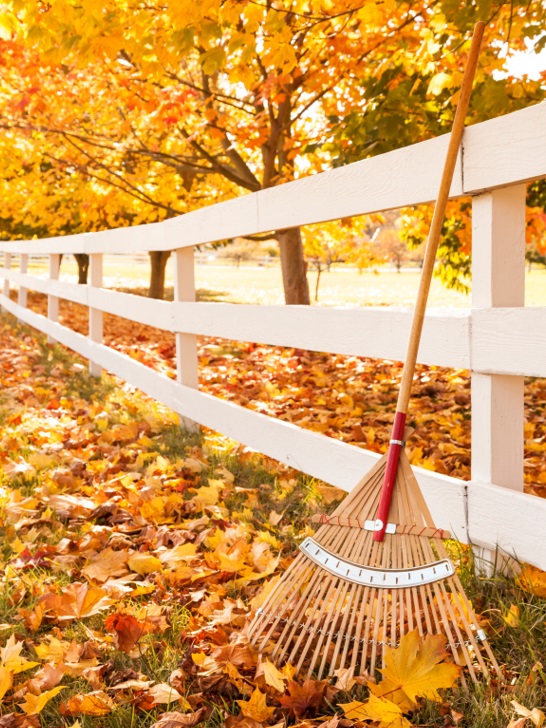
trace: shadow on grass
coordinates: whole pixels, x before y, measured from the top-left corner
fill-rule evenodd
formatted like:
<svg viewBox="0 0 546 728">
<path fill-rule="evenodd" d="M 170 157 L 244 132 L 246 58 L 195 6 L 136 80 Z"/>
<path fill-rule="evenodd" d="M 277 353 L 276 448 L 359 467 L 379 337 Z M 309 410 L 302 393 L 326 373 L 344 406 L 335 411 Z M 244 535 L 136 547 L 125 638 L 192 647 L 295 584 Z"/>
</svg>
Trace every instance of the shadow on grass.
<svg viewBox="0 0 546 728">
<path fill-rule="evenodd" d="M 222 291 L 201 288 L 196 291 L 197 301 L 210 302 L 227 302 L 228 296 L 230 295 L 227 291 Z M 143 286 L 135 286 L 133 287 L 117 287 L 113 289 L 119 292 L 148 297 L 148 288 Z M 165 289 L 165 294 L 163 300 L 170 301 L 174 300 L 174 290 L 172 286 L 167 286 Z"/>
</svg>

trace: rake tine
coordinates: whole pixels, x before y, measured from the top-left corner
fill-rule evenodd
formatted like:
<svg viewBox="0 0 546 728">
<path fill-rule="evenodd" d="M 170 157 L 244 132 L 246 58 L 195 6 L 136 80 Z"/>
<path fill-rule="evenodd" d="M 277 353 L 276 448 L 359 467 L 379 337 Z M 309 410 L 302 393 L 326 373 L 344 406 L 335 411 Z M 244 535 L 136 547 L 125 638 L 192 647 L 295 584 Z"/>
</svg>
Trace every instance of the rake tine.
<svg viewBox="0 0 546 728">
<path fill-rule="evenodd" d="M 322 646 L 323 658 L 318 671 L 317 679 L 320 679 L 324 668 L 328 653 L 328 648 L 336 618 L 343 605 L 347 593 L 351 585 L 350 582 L 340 582 L 340 588 L 337 593 L 337 599 L 324 605 L 327 617 L 320 629 L 322 630 L 313 652 L 308 670 L 308 677 L 312 675 L 313 669 L 319 657 Z M 299 662 L 302 662 L 305 652 Z"/>
<path fill-rule="evenodd" d="M 319 680 L 324 670 L 327 658 L 329 647 L 332 641 L 333 629 L 329 632 L 326 628 L 329 622 L 327 622 L 315 651 L 312 661 L 310 665 L 308 674 L 311 675 L 314 666 L 319 655 L 320 645 L 325 635 L 327 638 L 323 650 L 323 658 L 317 675 Z M 366 541 L 367 531 L 362 531 L 355 545 L 355 549 L 357 560 L 360 556 Z M 354 586 L 349 582 L 345 582 L 344 588 L 340 593 L 338 601 L 340 611 L 346 601 L 346 596 L 349 588 Z M 337 619 L 338 611 L 333 604 L 330 613 L 330 620 Z M 345 612 L 343 620 L 343 626 L 349 615 L 349 611 L 346 603 L 345 608 Z M 353 602 L 351 597 L 348 604 Z M 339 629 L 343 629 L 342 625 Z"/>
</svg>

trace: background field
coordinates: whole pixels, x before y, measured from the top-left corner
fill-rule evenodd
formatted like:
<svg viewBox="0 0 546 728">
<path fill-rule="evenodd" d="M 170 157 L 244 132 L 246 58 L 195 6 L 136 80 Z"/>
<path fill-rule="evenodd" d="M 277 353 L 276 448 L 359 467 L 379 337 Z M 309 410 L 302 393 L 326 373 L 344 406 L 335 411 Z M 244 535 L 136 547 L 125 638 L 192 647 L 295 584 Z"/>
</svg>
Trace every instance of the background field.
<svg viewBox="0 0 546 728">
<path fill-rule="evenodd" d="M 330 272 L 324 272 L 321 277 L 319 292 L 319 305 L 330 306 L 381 306 L 385 305 L 410 306 L 415 301 L 419 278 L 419 269 L 408 269 L 399 274 L 387 268 L 369 269 L 360 274 L 355 269 L 336 267 Z M 280 304 L 284 303 L 280 268 L 274 264 L 269 267 L 252 265 L 208 264 L 196 264 L 196 283 L 201 299 L 228 302 L 266 304 Z M 104 271 L 106 287 L 125 287 L 146 288 L 149 282 L 149 262 L 147 256 L 113 256 L 105 256 Z M 429 306 L 438 307 L 471 307 L 471 296 L 447 289 L 435 278 L 431 287 Z M 526 306 L 546 306 L 546 269 L 534 269 L 526 274 Z M 70 255 L 62 261 L 61 276 L 62 280 L 76 280 L 76 263 Z M 46 261 L 33 259 L 28 271 L 46 276 Z M 313 299 L 317 272 L 312 270 L 307 274 Z M 172 260 L 167 265 L 167 287 L 173 287 Z"/>
</svg>

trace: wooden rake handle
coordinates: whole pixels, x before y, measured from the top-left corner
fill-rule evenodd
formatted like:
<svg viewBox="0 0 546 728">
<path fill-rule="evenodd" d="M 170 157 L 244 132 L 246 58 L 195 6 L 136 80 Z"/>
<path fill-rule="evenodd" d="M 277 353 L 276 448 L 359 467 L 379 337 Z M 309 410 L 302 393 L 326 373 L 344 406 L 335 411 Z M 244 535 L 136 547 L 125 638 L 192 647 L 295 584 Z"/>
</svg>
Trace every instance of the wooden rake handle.
<svg viewBox="0 0 546 728">
<path fill-rule="evenodd" d="M 439 190 L 426 246 L 421 277 L 412 322 L 406 357 L 403 370 L 392 435 L 376 521 L 375 541 L 383 541 L 395 481 L 407 412 L 430 286 L 450 189 L 462 136 L 485 26 L 483 22 L 478 22 L 475 26 L 468 58 L 466 65 L 446 156 Z"/>
</svg>

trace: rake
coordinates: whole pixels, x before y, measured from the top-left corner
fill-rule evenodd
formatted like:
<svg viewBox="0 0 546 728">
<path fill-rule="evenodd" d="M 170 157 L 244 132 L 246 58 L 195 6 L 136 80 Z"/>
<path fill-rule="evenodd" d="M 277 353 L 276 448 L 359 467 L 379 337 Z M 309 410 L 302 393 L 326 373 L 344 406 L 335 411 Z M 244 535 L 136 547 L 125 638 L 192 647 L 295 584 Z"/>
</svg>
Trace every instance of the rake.
<svg viewBox="0 0 546 728">
<path fill-rule="evenodd" d="M 404 450 L 405 440 L 412 432 L 406 425 L 406 415 L 433 268 L 484 30 L 484 23 L 476 23 L 428 239 L 390 443 L 388 451 L 355 487 L 333 514 L 313 517 L 321 525 L 314 537 L 305 539 L 296 558 L 275 586 L 249 626 L 250 642 L 278 663 L 289 662 L 300 672 L 304 670 L 319 677 L 348 669 L 350 674 L 373 675 L 377 664 L 384 665 L 384 647 L 396 647 L 404 633 L 417 629 L 420 635 L 443 634 L 455 663 L 466 667 L 473 682 L 493 672 L 500 676 L 499 667 L 443 543 L 451 534 L 436 527 Z"/>
</svg>

